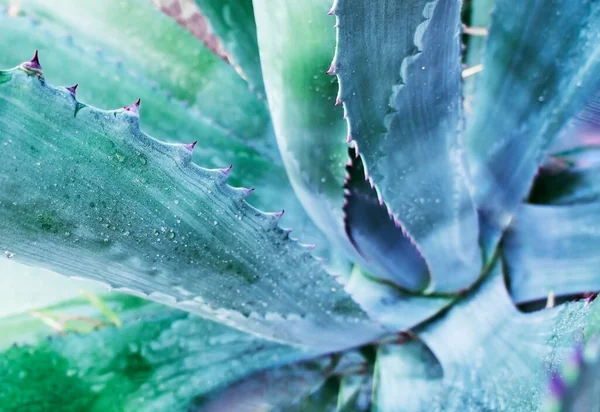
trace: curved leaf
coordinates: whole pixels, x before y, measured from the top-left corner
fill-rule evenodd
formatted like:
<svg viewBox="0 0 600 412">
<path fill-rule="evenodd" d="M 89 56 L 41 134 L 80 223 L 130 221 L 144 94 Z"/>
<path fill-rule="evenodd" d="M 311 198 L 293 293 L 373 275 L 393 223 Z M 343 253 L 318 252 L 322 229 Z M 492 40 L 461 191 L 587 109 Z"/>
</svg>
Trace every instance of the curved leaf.
<svg viewBox="0 0 600 412">
<path fill-rule="evenodd" d="M 370 271 L 376 277 L 393 283 L 409 290 L 424 290 L 430 283 L 429 269 L 426 262 L 409 237 L 405 235 L 400 226 L 390 216 L 386 205 L 379 201 L 375 190 L 365 176 L 364 168 L 361 158 L 356 156 L 355 150 L 350 149 L 350 163 L 347 167 L 348 176 L 345 185 L 346 192 L 344 209 L 346 230 L 350 240 L 364 259 L 366 264 L 365 269 Z"/>
<path fill-rule="evenodd" d="M 334 9 L 338 22 L 338 43 L 333 67 L 340 80 L 340 97 L 345 107 L 351 136 L 355 141 L 364 159 L 369 175 L 380 190 L 391 211 L 419 246 L 432 272 L 436 291 L 451 292 L 468 287 L 479 275 L 481 260 L 477 245 L 478 224 L 474 206 L 468 190 L 459 135 L 461 104 L 460 81 L 460 0 L 433 1 L 417 0 L 399 2 L 390 0 L 362 1 L 338 0 Z"/>
<path fill-rule="evenodd" d="M 68 36 L 66 30 L 45 18 L 43 22 L 33 23 L 25 18 L 11 18 L 0 15 L 0 42 L 3 52 L 0 56 L 0 67 L 9 67 L 37 48 L 43 53 L 44 66 L 53 68 L 51 76 L 53 83 L 67 85 L 78 82 L 77 95 L 83 101 L 103 108 L 118 108 L 140 97 L 144 107 L 144 127 L 152 136 L 159 136 L 169 142 L 189 143 L 200 139 L 193 156 L 196 163 L 213 168 L 225 168 L 232 165 L 229 175 L 231 184 L 243 186 L 260 185 L 261 189 L 249 199 L 249 203 L 259 208 L 287 211 L 280 224 L 294 229 L 294 235 L 306 242 L 320 245 L 319 253 L 326 253 L 327 242 L 314 226 L 295 196 L 286 176 L 278 154 L 252 143 L 257 139 L 275 144 L 267 112 L 259 116 L 252 107 L 260 103 L 254 98 L 248 96 L 247 86 L 230 67 L 216 58 L 186 32 L 157 11 L 150 9 L 146 20 L 121 20 L 122 25 L 156 23 L 164 35 L 178 40 L 177 44 L 185 51 L 170 57 L 172 66 L 189 66 L 189 60 L 198 59 L 193 68 L 203 70 L 202 83 L 190 84 L 198 95 L 208 100 L 201 107 L 186 104 L 152 81 L 146 67 L 123 62 L 131 52 L 125 45 L 99 53 L 92 46 L 82 47 L 84 34 Z M 215 100 L 210 96 L 213 91 L 229 96 L 231 101 Z M 226 122 L 220 124 L 211 117 L 211 112 L 219 112 Z M 256 125 L 262 122 L 264 127 L 256 134 Z M 239 135 L 235 131 L 238 127 L 243 130 Z M 88 27 L 77 27 L 85 32 Z M 69 25 L 61 20 L 60 25 Z M 231 113 L 228 118 L 222 113 Z M 240 118 L 240 108 L 244 117 Z"/>
<path fill-rule="evenodd" d="M 214 33 L 206 17 L 202 14 L 193 0 L 150 0 L 157 7 L 166 14 L 175 19 L 178 23 L 184 27 L 200 40 L 213 52 L 227 62 L 231 63 L 220 39 Z"/>
<path fill-rule="evenodd" d="M 569 303 L 556 308 L 528 314 L 523 314 L 517 311 L 506 292 L 500 268 L 498 264 L 495 271 L 473 294 L 455 305 L 444 315 L 417 331 L 418 335 L 431 350 L 439 361 L 445 374 L 436 391 L 433 386 L 422 403 L 421 410 L 445 410 L 468 411 L 493 410 L 535 410 L 539 408 L 549 374 L 549 370 L 559 363 L 581 337 L 593 316 L 600 308 L 597 301 L 591 307 L 583 303 Z"/>
<path fill-rule="evenodd" d="M 252 0 L 195 0 L 200 10 L 207 18 L 216 35 L 220 38 L 232 62 L 236 68 L 248 82 L 252 90 L 256 91 L 260 98 L 264 97 L 264 87 L 257 41 L 257 37 Z"/>
<path fill-rule="evenodd" d="M 125 321 L 122 328 L 107 327 L 90 333 L 73 333 L 62 336 L 42 337 L 37 341 L 12 346 L 2 351 L 0 358 L 0 376 L 2 383 L 0 394 L 0 410 L 29 410 L 33 404 L 38 410 L 188 410 L 194 398 L 218 389 L 245 376 L 265 368 L 307 358 L 310 354 L 293 348 L 262 340 L 215 323 L 151 304 L 140 307 L 133 307 L 121 313 Z M 18 319 L 1 321 L 3 331 L 13 328 Z M 78 304 L 74 313 L 82 313 Z"/>
<path fill-rule="evenodd" d="M 598 219 L 600 215 L 600 203 L 569 206 L 544 206 L 524 205 L 518 211 L 503 241 L 504 258 L 512 297 L 518 303 L 546 298 L 551 292 L 557 295 L 568 295 L 600 290 L 600 256 L 598 252 L 600 245 L 600 225 Z"/>
<path fill-rule="evenodd" d="M 335 33 L 332 20 L 326 15 L 331 0 L 312 0 L 288 2 L 283 3 L 277 0 L 254 0 L 254 4 L 261 61 L 268 101 L 280 151 L 290 180 L 301 202 L 318 227 L 351 256 L 359 257 L 345 233 L 342 210 L 344 195 L 345 167 L 348 161 L 347 148 L 345 144 L 346 129 L 341 108 L 334 106 L 337 89 L 336 79 L 325 74 L 329 66 L 335 45 Z"/>
<path fill-rule="evenodd" d="M 516 208 L 527 196 L 533 178 L 546 150 L 568 120 L 579 112 L 600 86 L 600 3 L 596 0 L 573 3 L 539 0 L 528 2 L 516 2 L 508 0 L 497 0 L 483 64 L 484 70 L 478 87 L 476 111 L 469 123 L 468 133 L 471 162 L 476 185 L 476 200 L 482 216 L 482 242 L 488 250 L 497 243 L 501 231 L 507 227 Z"/>
<path fill-rule="evenodd" d="M 110 113 L 79 103 L 69 91 L 47 85 L 39 72 L 25 63 L 18 68 L 0 73 L 0 125 L 5 162 L 0 167 L 0 248 L 15 254 L 14 259 L 53 269 L 61 273 L 87 277 L 179 307 L 244 330 L 292 343 L 310 345 L 329 350 L 352 346 L 376 338 L 381 332 L 369 322 L 366 316 L 306 251 L 287 238 L 289 234 L 276 226 L 280 215 L 260 212 L 243 201 L 250 191 L 228 187 L 223 171 L 203 169 L 190 162 L 193 145 L 170 145 L 159 142 L 140 131 L 136 105 Z"/>
<path fill-rule="evenodd" d="M 354 267 L 351 275 L 345 284 L 345 289 L 352 297 L 369 315 L 391 331 L 400 331 L 409 329 L 433 316 L 453 303 L 456 298 L 448 297 L 426 296 L 415 294 L 409 294 L 393 286 L 366 277 L 358 267 Z"/>
</svg>

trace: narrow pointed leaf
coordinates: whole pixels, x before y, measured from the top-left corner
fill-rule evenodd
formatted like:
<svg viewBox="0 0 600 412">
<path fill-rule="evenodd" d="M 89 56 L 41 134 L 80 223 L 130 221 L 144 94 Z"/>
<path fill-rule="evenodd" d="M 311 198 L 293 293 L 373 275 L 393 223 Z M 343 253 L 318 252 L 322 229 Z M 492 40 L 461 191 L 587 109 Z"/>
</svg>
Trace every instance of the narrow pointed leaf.
<svg viewBox="0 0 600 412">
<path fill-rule="evenodd" d="M 14 253 L 14 259 L 55 270 L 60 273 L 90 278 L 182 308 L 245 330 L 287 342 L 331 349 L 346 347 L 371 340 L 381 334 L 307 251 L 288 239 L 288 235 L 277 226 L 278 215 L 261 213 L 243 201 L 248 191 L 227 187 L 221 171 L 202 169 L 191 162 L 191 154 L 185 146 L 162 144 L 140 131 L 138 116 L 124 110 L 109 112 L 78 104 L 68 91 L 50 86 L 40 77 L 18 68 L 0 73 L 0 124 L 6 161 L 0 169 L 0 227 L 3 234 L 0 248 Z"/>
<path fill-rule="evenodd" d="M 254 0 L 254 7 L 262 67 L 268 101 L 280 151 L 290 180 L 301 202 L 317 226 L 350 256 L 356 258 L 358 254 L 348 239 L 343 225 L 343 212 L 345 169 L 348 159 L 346 141 L 346 128 L 341 107 L 335 107 L 337 88 L 336 78 L 326 74 L 331 62 L 335 46 L 334 20 L 326 14 L 331 6 L 331 0 L 315 0 L 284 2 L 276 0 Z"/>
<path fill-rule="evenodd" d="M 461 106 L 460 79 L 460 0 L 432 1 L 360 1 L 338 0 L 334 10 L 338 23 L 338 44 L 333 67 L 340 80 L 340 97 L 346 110 L 350 132 L 364 158 L 367 170 L 394 216 L 417 242 L 431 270 L 437 291 L 449 292 L 468 287 L 479 275 L 481 260 L 477 245 L 477 216 L 468 190 L 459 135 Z"/>
<path fill-rule="evenodd" d="M 166 14 L 175 19 L 178 23 L 184 27 L 197 38 L 203 42 L 210 50 L 227 62 L 230 63 L 229 57 L 220 39 L 214 33 L 212 28 L 205 15 L 202 14 L 193 0 L 149 0 L 157 7 Z"/>
<path fill-rule="evenodd" d="M 350 240 L 364 259 L 364 269 L 379 279 L 382 279 L 409 290 L 418 291 L 425 289 L 430 283 L 429 269 L 423 257 L 412 241 L 403 231 L 399 224 L 394 221 L 390 216 L 387 206 L 379 201 L 375 190 L 366 178 L 363 164 L 361 158 L 356 156 L 354 150 L 350 150 L 351 164 L 347 167 L 348 177 L 345 184 L 346 192 L 344 209 L 346 230 Z"/>
<path fill-rule="evenodd" d="M 220 39 L 232 62 L 240 73 L 248 82 L 252 90 L 258 93 L 259 97 L 264 98 L 264 87 L 260 61 L 252 0 L 195 0 L 200 10 L 207 18 L 211 27 Z"/>
<path fill-rule="evenodd" d="M 591 203 L 567 207 L 563 206 L 550 206 L 524 205 L 519 209 L 503 242 L 504 257 L 508 274 L 511 295 L 516 302 L 523 302 L 544 299 L 552 292 L 556 295 L 569 295 L 600 290 L 600 256 L 598 252 L 600 245 L 600 225 L 598 219 L 600 212 L 600 203 Z"/>
<path fill-rule="evenodd" d="M 30 410 L 31 404 L 42 410 L 188 410 L 194 399 L 265 368 L 303 359 L 311 355 L 297 349 L 262 340 L 213 322 L 192 316 L 180 311 L 166 310 L 155 304 L 147 304 L 141 307 L 131 307 L 121 313 L 125 320 L 122 328 L 106 327 L 90 333 L 69 333 L 65 335 L 41 336 L 36 340 L 17 344 L 3 350 L 0 357 L 0 376 L 2 383 L 0 394 L 0 410 Z M 11 330 L 24 316 L 0 321 L 3 331 Z M 67 302 L 65 307 L 56 309 L 82 314 L 80 307 Z"/>
<path fill-rule="evenodd" d="M 366 412 L 371 410 L 371 398 L 373 383 L 371 371 L 367 371 L 362 374 L 350 374 L 343 376 L 339 385 L 339 390 L 337 406 L 336 412 Z"/>
<path fill-rule="evenodd" d="M 600 307 L 597 302 L 591 305 L 583 303 L 571 303 L 529 314 L 518 313 L 507 293 L 500 268 L 496 265 L 496 269 L 475 293 L 453 307 L 443 316 L 416 332 L 439 360 L 444 374 L 437 390 L 431 390 L 422 401 L 421 410 L 510 410 L 536 410 L 540 407 L 551 370 L 569 354 L 574 344 L 579 341 Z"/>
<path fill-rule="evenodd" d="M 476 199 L 481 212 L 483 225 L 482 242 L 488 250 L 499 240 L 499 234 L 509 223 L 511 215 L 528 194 L 534 176 L 546 150 L 570 118 L 578 113 L 600 87 L 600 3 L 596 0 L 573 3 L 540 0 L 516 3 L 509 0 L 497 0 L 483 63 L 484 69 L 477 91 L 475 114 L 469 123 L 468 134 L 470 154 L 476 190 Z"/>
<path fill-rule="evenodd" d="M 0 67 L 11 67 L 30 51 L 39 49 L 42 61 L 52 83 L 65 85 L 79 82 L 76 96 L 79 100 L 106 109 L 119 107 L 140 97 L 142 101 L 142 121 L 146 132 L 168 142 L 189 143 L 199 139 L 193 153 L 193 160 L 206 167 L 215 168 L 233 167 L 228 174 L 230 185 L 251 187 L 258 184 L 262 188 L 249 198 L 249 203 L 261 209 L 286 210 L 281 225 L 294 229 L 294 235 L 306 243 L 317 243 L 321 248 L 320 253 L 326 253 L 326 242 L 304 211 L 294 194 L 278 155 L 267 112 L 257 113 L 256 106 L 261 104 L 247 91 L 247 86 L 230 67 L 213 55 L 181 28 L 157 11 L 150 9 L 142 23 L 157 26 L 165 36 L 178 40 L 177 54 L 169 56 L 171 65 L 189 67 L 190 61 L 196 61 L 190 70 L 203 70 L 202 82 L 193 82 L 187 77 L 189 87 L 205 100 L 199 105 L 191 106 L 171 95 L 174 85 L 168 83 L 159 87 L 150 73 L 151 61 L 144 61 L 143 67 L 127 59 L 131 52 L 128 45 L 123 45 L 99 53 L 94 46 L 96 40 L 84 41 L 84 34 L 67 36 L 66 26 L 70 30 L 90 30 L 87 26 L 69 27 L 68 22 L 45 19 L 35 24 L 28 18 L 11 18 L 0 14 L 0 42 L 3 52 L 0 56 Z M 122 25 L 140 24 L 139 20 L 119 20 Z M 225 121 L 220 123 L 211 115 L 216 111 Z M 224 95 L 221 100 L 213 99 L 212 92 Z M 38 3 L 24 2 L 29 8 Z M 114 1 L 108 0 L 107 7 Z M 240 109 L 245 113 L 240 117 Z"/>
</svg>

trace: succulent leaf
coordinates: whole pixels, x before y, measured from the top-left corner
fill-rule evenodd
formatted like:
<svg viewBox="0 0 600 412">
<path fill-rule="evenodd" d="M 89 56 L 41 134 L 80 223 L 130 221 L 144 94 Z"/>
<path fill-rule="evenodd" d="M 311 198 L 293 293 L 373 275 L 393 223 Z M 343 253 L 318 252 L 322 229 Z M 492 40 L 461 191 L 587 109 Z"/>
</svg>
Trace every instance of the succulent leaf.
<svg viewBox="0 0 600 412">
<path fill-rule="evenodd" d="M 0 248 L 15 254 L 14 259 L 55 270 L 60 273 L 104 281 L 112 286 L 178 307 L 247 331 L 294 344 L 309 345 L 326 350 L 340 349 L 372 340 L 382 333 L 307 251 L 294 242 L 277 225 L 280 214 L 266 214 L 251 207 L 244 200 L 249 190 L 229 187 L 221 171 L 202 169 L 191 162 L 191 152 L 183 145 L 171 145 L 158 142 L 139 130 L 139 116 L 125 110 L 105 111 L 79 104 L 67 90 L 52 87 L 41 77 L 16 69 L 0 72 L 0 121 L 5 161 L 0 168 L 0 226 L 2 234 Z"/>
<path fill-rule="evenodd" d="M 371 410 L 371 397 L 373 380 L 369 370 L 364 373 L 349 374 L 342 377 L 339 386 L 339 391 L 336 412 L 366 412 Z"/>
<path fill-rule="evenodd" d="M 422 401 L 425 410 L 446 410 L 467 411 L 490 410 L 536 410 L 539 406 L 551 369 L 567 356 L 575 342 L 579 341 L 600 309 L 598 302 L 588 305 L 584 303 L 569 303 L 555 308 L 527 314 L 518 312 L 506 291 L 500 265 L 496 265 L 494 272 L 479 287 L 475 293 L 455 305 L 446 313 L 416 332 L 440 362 L 445 375 L 436 390 L 432 386 Z"/>
<path fill-rule="evenodd" d="M 416 291 L 424 290 L 430 283 L 429 269 L 423 257 L 409 237 L 403 231 L 399 224 L 391 218 L 386 205 L 379 201 L 376 191 L 367 179 L 361 158 L 356 156 L 355 149 L 350 149 L 350 163 L 347 167 L 348 176 L 344 185 L 346 190 L 344 209 L 346 230 L 351 241 L 359 253 L 363 256 L 366 263 L 365 269 L 371 271 L 376 278 L 388 281 L 409 290 Z"/>
<path fill-rule="evenodd" d="M 391 331 L 401 331 L 409 329 L 432 317 L 443 309 L 452 304 L 456 297 L 433 296 L 425 296 L 418 294 L 410 294 L 392 285 L 368 278 L 359 268 L 355 267 L 345 285 L 345 289 L 360 306 L 372 317 Z"/>
<path fill-rule="evenodd" d="M 322 387 L 335 365 L 333 359 L 327 357 L 307 362 L 268 370 L 249 377 L 205 398 L 198 399 L 194 410 L 206 412 L 236 411 L 243 412 L 251 412 L 259 410 L 291 411 L 296 410 L 295 405 L 301 404 L 308 397 Z"/>
<path fill-rule="evenodd" d="M 600 277 L 598 273 L 600 258 L 598 251 L 600 244 L 598 216 L 600 212 L 600 203 L 590 203 L 566 207 L 562 206 L 524 205 L 518 211 L 503 241 L 503 251 L 512 298 L 518 303 L 544 299 L 552 292 L 555 296 L 578 294 L 600 290 Z"/>
<path fill-rule="evenodd" d="M 0 14 L 0 45 L 4 52 L 0 56 L 0 67 L 9 67 L 23 58 L 22 51 L 40 49 L 43 56 L 43 66 L 49 70 L 53 83 L 66 85 L 79 81 L 76 98 L 98 107 L 115 108 L 141 97 L 143 104 L 143 126 L 148 133 L 172 143 L 188 143 L 201 137 L 201 144 L 194 148 L 193 157 L 195 162 L 209 168 L 224 168 L 230 164 L 234 167 L 226 173 L 231 185 L 250 186 L 260 184 L 261 189 L 247 200 L 254 206 L 263 209 L 287 210 L 280 224 L 294 229 L 294 235 L 304 242 L 319 244 L 319 253 L 326 253 L 327 243 L 299 203 L 285 175 L 285 170 L 276 149 L 268 114 L 255 108 L 262 103 L 248 93 L 247 86 L 230 67 L 201 46 L 187 33 L 156 10 L 149 10 L 148 15 L 149 25 L 155 25 L 167 36 L 176 40 L 182 50 L 175 50 L 170 63 L 175 66 L 189 66 L 191 60 L 195 62 L 191 69 L 203 71 L 202 83 L 189 84 L 206 103 L 191 106 L 173 96 L 153 81 L 149 72 L 152 62 L 144 62 L 144 66 L 135 66 L 126 59 L 130 52 L 124 45 L 101 53 L 83 41 L 84 33 L 68 37 L 66 29 L 58 24 L 69 25 L 49 18 L 34 24 L 27 17 L 12 18 Z M 233 111 L 229 117 L 221 116 L 223 123 L 212 117 L 212 113 Z M 220 101 L 213 98 L 214 92 L 223 95 Z M 122 20 L 124 26 L 137 22 Z M 85 25 L 74 29 L 88 30 Z"/>
<path fill-rule="evenodd" d="M 289 177 L 299 199 L 317 226 L 351 256 L 359 256 L 347 237 L 343 222 L 343 212 L 345 169 L 348 159 L 346 141 L 346 128 L 341 107 L 334 107 L 337 85 L 336 78 L 326 75 L 335 45 L 335 32 L 331 18 L 326 15 L 330 5 L 330 0 L 313 0 L 286 2 L 275 0 L 255 0 L 254 5 L 262 69 L 264 75 L 266 92 L 280 151 Z"/>
<path fill-rule="evenodd" d="M 577 114 L 600 87 L 600 3 L 594 0 L 574 3 L 539 0 L 531 2 L 515 2 L 508 0 L 497 0 L 483 63 L 484 68 L 477 91 L 475 110 L 468 127 L 468 143 L 473 174 L 476 185 L 476 200 L 481 213 L 482 231 L 482 242 L 488 251 L 497 243 L 501 231 L 507 227 L 516 208 L 525 198 L 531 187 L 531 183 L 546 150 L 570 118 Z"/>
<path fill-rule="evenodd" d="M 338 0 L 333 9 L 338 21 L 338 43 L 333 67 L 340 80 L 340 97 L 346 111 L 350 132 L 364 160 L 368 172 L 394 216 L 417 243 L 431 270 L 436 292 L 454 292 L 471 285 L 479 275 L 481 260 L 477 245 L 478 224 L 475 209 L 468 189 L 459 133 L 461 108 L 460 77 L 460 0 L 433 1 L 419 0 L 398 2 L 389 0 L 367 1 Z"/>
<path fill-rule="evenodd" d="M 195 0 L 200 10 L 207 18 L 216 35 L 220 38 L 229 57 L 236 69 L 248 82 L 252 90 L 256 92 L 260 98 L 264 98 L 265 94 L 257 40 L 256 25 L 254 15 L 252 0 Z"/>
<path fill-rule="evenodd" d="M 128 306 L 119 313 L 125 320 L 122 328 L 107 327 L 88 333 L 70 333 L 65 335 L 39 336 L 3 349 L 0 358 L 0 376 L 2 383 L 0 394 L 0 410 L 30 410 L 31 405 L 41 410 L 188 410 L 194 399 L 263 369 L 310 357 L 310 353 L 257 338 L 216 323 L 173 310 L 167 310 L 156 304 L 136 305 L 129 301 L 138 299 L 120 296 L 112 298 L 111 304 L 121 301 Z M 30 321 L 24 315 L 0 321 L 3 333 Z M 67 302 L 53 309 L 83 314 L 82 304 L 78 302 Z"/>
<path fill-rule="evenodd" d="M 442 368 L 431 351 L 421 341 L 409 339 L 399 344 L 388 344 L 378 347 L 374 379 L 373 402 L 373 412 L 392 412 L 400 409 L 404 411 L 421 411 L 421 402 L 429 397 L 436 390 L 442 379 L 443 375 Z"/>
</svg>

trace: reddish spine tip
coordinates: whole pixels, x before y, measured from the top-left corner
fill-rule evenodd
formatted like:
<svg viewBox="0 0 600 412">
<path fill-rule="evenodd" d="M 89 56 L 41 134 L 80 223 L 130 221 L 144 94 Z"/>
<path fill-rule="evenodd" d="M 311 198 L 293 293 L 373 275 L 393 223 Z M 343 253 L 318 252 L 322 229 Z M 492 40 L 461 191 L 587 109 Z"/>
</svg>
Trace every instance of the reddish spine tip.
<svg viewBox="0 0 600 412">
<path fill-rule="evenodd" d="M 78 87 L 78 84 L 73 85 L 75 86 L 66 87 L 67 90 L 74 96 L 76 95 L 76 91 Z"/>
<path fill-rule="evenodd" d="M 350 132 L 348 132 L 346 140 L 346 143 L 350 143 L 352 140 L 352 136 Z"/>
<path fill-rule="evenodd" d="M 329 15 L 330 16 L 335 14 L 335 8 L 333 7 L 328 11 L 327 15 Z"/>
<path fill-rule="evenodd" d="M 335 68 L 333 63 L 332 63 L 329 68 L 327 72 L 325 73 L 329 75 L 334 75 L 335 73 Z"/>
<path fill-rule="evenodd" d="M 230 165 L 226 168 L 220 169 L 221 173 L 222 173 L 226 176 L 228 176 L 232 168 L 232 165 Z"/>
<path fill-rule="evenodd" d="M 243 189 L 244 191 L 244 196 L 246 197 L 250 195 L 255 189 L 256 188 L 245 188 Z"/>
<path fill-rule="evenodd" d="M 184 144 L 184 147 L 192 153 L 197 143 L 197 141 L 192 142 L 194 143 L 188 144 Z"/>
<path fill-rule="evenodd" d="M 286 210 L 282 210 L 282 211 L 274 213 L 274 216 L 279 219 L 280 218 L 284 215 L 285 211 Z"/>
<path fill-rule="evenodd" d="M 335 103 L 336 106 L 340 105 L 342 102 L 340 98 L 341 97 L 337 97 Z"/>
<path fill-rule="evenodd" d="M 129 111 L 135 114 L 139 114 L 139 108 L 141 103 L 141 99 L 139 97 L 136 102 L 131 105 L 127 106 L 124 107 L 124 110 Z"/>
<path fill-rule="evenodd" d="M 30 67 L 40 70 L 41 70 L 41 66 L 39 60 L 38 50 L 36 50 L 33 57 L 30 62 Z"/>
</svg>

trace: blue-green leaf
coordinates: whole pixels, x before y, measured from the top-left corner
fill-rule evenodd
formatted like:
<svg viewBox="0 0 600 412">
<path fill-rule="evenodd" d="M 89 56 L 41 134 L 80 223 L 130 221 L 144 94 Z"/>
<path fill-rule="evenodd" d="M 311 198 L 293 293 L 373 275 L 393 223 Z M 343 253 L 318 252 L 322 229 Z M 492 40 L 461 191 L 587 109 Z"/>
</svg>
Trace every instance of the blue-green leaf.
<svg viewBox="0 0 600 412">
<path fill-rule="evenodd" d="M 337 89 L 336 77 L 326 75 L 334 51 L 335 39 L 334 20 L 326 15 L 331 0 L 313 0 L 283 3 L 276 0 L 258 0 L 254 1 L 262 65 L 268 99 L 280 149 L 290 179 L 300 200 L 313 220 L 322 231 L 351 258 L 375 276 L 389 278 L 393 275 L 397 276 L 412 263 L 397 265 L 390 274 L 391 258 L 380 264 L 380 259 L 393 243 L 392 253 L 397 254 L 407 251 L 404 235 L 391 219 L 375 221 L 376 227 L 370 222 L 356 220 L 346 221 L 344 212 L 346 175 L 345 168 L 348 162 L 348 148 L 345 142 L 347 129 L 341 108 L 334 106 Z M 360 224 L 356 237 L 365 237 L 365 242 L 360 250 L 349 240 L 347 232 L 353 230 L 354 224 Z M 393 236 L 393 242 L 374 241 L 383 231 Z M 416 269 L 416 279 L 406 287 L 423 284 L 423 273 Z M 369 193 L 369 202 L 378 202 L 376 195 Z M 414 256 L 415 252 L 410 250 L 412 246 L 408 244 L 408 256 Z M 413 272 L 404 275 L 410 278 Z"/>
<path fill-rule="evenodd" d="M 372 317 L 391 331 L 407 330 L 433 316 L 453 302 L 455 298 L 449 297 L 426 296 L 415 294 L 409 294 L 394 286 L 370 279 L 364 275 L 358 267 L 354 267 L 351 275 L 345 284 L 345 289 L 360 306 Z"/>
<path fill-rule="evenodd" d="M 567 295 L 600 290 L 600 255 L 598 251 L 600 247 L 600 202 L 569 206 L 557 206 L 523 205 L 518 211 L 503 241 L 503 250 L 511 295 L 516 302 L 524 302 L 534 300 L 545 299 L 551 291 L 556 295 Z"/>
<path fill-rule="evenodd" d="M 125 320 L 122 328 L 104 327 L 94 332 L 49 336 L 49 332 L 35 340 L 28 338 L 26 343 L 15 339 L 16 344 L 0 352 L 0 377 L 2 383 L 0 410 L 65 410 L 156 410 L 187 411 L 194 399 L 263 369 L 307 358 L 312 354 L 286 346 L 262 340 L 216 323 L 152 304 L 140 305 L 139 299 L 120 295 L 107 299 L 108 304 L 122 303 L 119 314 Z M 87 315 L 82 302 L 67 302 L 52 309 L 61 313 Z M 29 322 L 24 315 L 0 321 L 3 332 L 13 330 L 24 321 Z"/>
<path fill-rule="evenodd" d="M 551 371 L 570 351 L 575 342 L 579 341 L 593 316 L 600 308 L 600 304 L 571 303 L 529 314 L 518 313 L 506 291 L 502 274 L 498 264 L 495 271 L 469 296 L 455 305 L 445 314 L 416 332 L 440 362 L 444 375 L 436 391 L 432 385 L 422 402 L 421 410 L 475 411 L 488 410 L 509 410 L 522 411 L 539 409 Z"/>
<path fill-rule="evenodd" d="M 576 2 L 538 0 L 527 2 L 516 2 L 509 0 L 497 0 L 484 59 L 484 70 L 477 89 L 475 114 L 469 122 L 468 137 L 472 169 L 475 180 L 476 198 L 482 217 L 482 242 L 488 250 L 495 245 L 502 230 L 507 227 L 516 208 L 527 195 L 533 178 L 547 148 L 569 119 L 578 113 L 600 87 L 600 2 L 596 0 Z"/>
<path fill-rule="evenodd" d="M 339 94 L 347 115 L 351 138 L 356 142 L 369 174 L 394 216 L 419 246 L 431 270 L 435 291 L 452 292 L 467 287 L 479 276 L 481 261 L 477 241 L 478 227 L 477 218 L 468 188 L 459 134 L 461 106 L 460 79 L 460 0 L 438 1 L 414 0 L 401 2 L 389 0 L 365 1 L 338 0 L 333 10 L 338 20 L 338 45 L 332 67 L 340 80 Z"/>
<path fill-rule="evenodd" d="M 561 152 L 569 151 L 574 149 L 598 146 L 600 137 L 600 93 L 596 93 L 586 104 L 582 111 L 572 118 L 551 146 L 548 151 L 555 155 Z"/>
<path fill-rule="evenodd" d="M 422 402 L 434 394 L 443 378 L 442 368 L 431 351 L 422 343 L 417 340 L 408 340 L 400 344 L 387 344 L 379 347 L 377 353 L 377 360 L 374 378 L 373 405 L 373 412 L 416 411 L 422 410 Z"/>
<path fill-rule="evenodd" d="M 164 58 L 173 69 L 202 72 L 202 78 L 193 74 L 177 80 L 184 83 L 186 95 L 173 96 L 173 92 L 180 86 L 166 77 L 167 69 L 159 75 L 160 83 L 154 78 L 156 61 L 132 61 L 130 48 L 122 42 L 111 48 L 104 47 L 101 53 L 94 46 L 105 46 L 94 39 L 86 41 L 85 33 L 92 28 L 85 25 L 71 27 L 70 20 L 58 12 L 68 12 L 59 7 L 54 12 L 60 17 L 44 17 L 41 22 L 34 23 L 28 18 L 12 18 L 0 14 L 0 46 L 3 51 L 0 55 L 0 67 L 10 67 L 39 48 L 44 67 L 49 68 L 52 83 L 68 86 L 78 83 L 77 96 L 83 101 L 107 109 L 122 107 L 140 97 L 143 103 L 143 124 L 147 132 L 168 142 L 190 143 L 199 139 L 194 155 L 195 162 L 209 168 L 224 168 L 234 166 L 228 173 L 232 184 L 249 187 L 260 184 L 261 190 L 249 197 L 250 204 L 262 209 L 287 210 L 281 225 L 294 228 L 294 236 L 301 238 L 304 243 L 316 243 L 325 249 L 326 242 L 301 207 L 287 179 L 277 151 L 268 115 L 263 104 L 249 93 L 246 85 L 228 65 L 216 57 L 176 24 L 141 0 L 144 7 L 136 8 L 138 0 L 118 4 L 124 8 L 122 17 L 110 20 L 116 28 L 104 32 L 105 39 L 115 34 L 120 40 L 119 29 L 129 31 L 129 36 L 140 42 L 146 41 L 146 37 L 156 35 L 135 27 L 152 27 L 175 45 L 167 56 L 157 57 L 160 61 Z M 141 48 L 149 55 L 161 56 L 152 46 L 160 47 L 161 42 L 150 42 Z M 32 0 L 24 2 L 22 7 L 41 13 L 43 5 Z M 191 106 L 184 102 L 192 96 L 197 96 L 203 103 Z M 114 0 L 94 4 L 94 7 L 109 7 L 114 5 Z"/>
<path fill-rule="evenodd" d="M 213 31 L 221 41 L 232 63 L 240 73 L 248 82 L 252 90 L 256 92 L 260 97 L 264 97 L 264 87 L 260 62 L 252 0 L 195 0 L 201 12 L 208 20 Z"/>
<path fill-rule="evenodd" d="M 0 249 L 14 253 L 13 259 L 52 269 L 62 274 L 86 277 L 106 282 L 112 286 L 178 307 L 247 331 L 291 343 L 319 347 L 324 350 L 339 349 L 370 341 L 382 333 L 306 250 L 288 239 L 288 234 L 277 226 L 280 215 L 260 212 L 243 201 L 250 191 L 228 186 L 223 171 L 203 169 L 191 162 L 192 145 L 168 145 L 153 139 L 140 130 L 137 106 L 115 111 L 104 111 L 78 102 L 70 92 L 47 85 L 40 71 L 24 66 L 0 73 L 0 124 L 4 161 L 0 167 Z"/>
<path fill-rule="evenodd" d="M 364 259 L 367 269 L 376 277 L 409 290 L 418 291 L 424 290 L 430 283 L 429 269 L 423 257 L 411 240 L 403 231 L 400 225 L 391 217 L 386 205 L 379 201 L 376 191 L 366 179 L 363 164 L 361 158 L 356 156 L 355 150 L 350 149 L 351 162 L 347 168 L 348 176 L 345 184 L 346 194 L 344 208 L 346 230 L 350 240 Z"/>
</svg>

